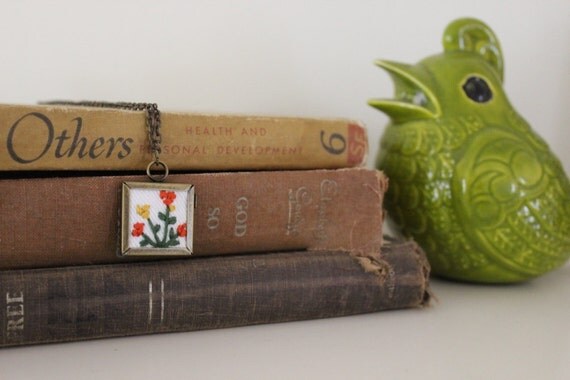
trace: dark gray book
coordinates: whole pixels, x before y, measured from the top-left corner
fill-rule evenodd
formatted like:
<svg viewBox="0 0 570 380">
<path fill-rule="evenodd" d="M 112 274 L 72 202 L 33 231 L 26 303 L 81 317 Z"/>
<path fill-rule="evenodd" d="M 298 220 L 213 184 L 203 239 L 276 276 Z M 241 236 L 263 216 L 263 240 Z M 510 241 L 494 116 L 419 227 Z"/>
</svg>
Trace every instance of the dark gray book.
<svg viewBox="0 0 570 380">
<path fill-rule="evenodd" d="M 379 254 L 334 251 L 307 251 L 227 256 L 153 262 L 0 271 L 0 347 L 28 344 L 69 341 L 157 333 L 211 329 L 257 324 L 334 317 L 426 305 L 429 299 L 429 267 L 424 254 L 414 242 L 386 242 Z"/>
</svg>

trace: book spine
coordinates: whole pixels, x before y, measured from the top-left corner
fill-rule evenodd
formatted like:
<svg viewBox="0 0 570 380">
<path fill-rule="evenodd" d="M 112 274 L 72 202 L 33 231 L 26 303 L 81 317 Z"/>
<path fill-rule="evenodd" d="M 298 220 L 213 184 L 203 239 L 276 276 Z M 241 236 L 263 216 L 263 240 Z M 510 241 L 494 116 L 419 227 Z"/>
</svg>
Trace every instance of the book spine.
<svg viewBox="0 0 570 380">
<path fill-rule="evenodd" d="M 176 261 L 9 271 L 0 271 L 0 346 L 56 342 L 168 332 L 224 328 L 238 326 L 342 316 L 424 305 L 428 299 L 428 277 L 427 260 L 409 247 L 395 252 L 391 249 L 380 257 L 358 258 L 344 252 L 297 252 L 234 256 L 227 258 L 216 257 Z"/>
<path fill-rule="evenodd" d="M 357 122 L 343 119 L 323 119 L 218 115 L 210 115 L 164 112 L 161 116 L 162 153 L 160 158 L 174 170 L 210 170 L 307 169 L 354 167 L 363 165 L 368 151 L 366 129 Z M 81 107 L 0 105 L 0 171 L 29 170 L 144 170 L 152 158 L 148 145 L 148 139 L 144 112 Z"/>
<path fill-rule="evenodd" d="M 371 251 L 379 249 L 382 242 L 382 202 L 388 181 L 381 172 L 360 168 L 331 170 L 246 172 L 170 175 L 169 182 L 194 184 L 196 196 L 194 212 L 194 252 L 195 256 L 268 251 L 336 249 Z M 120 239 L 119 229 L 120 191 L 123 182 L 148 181 L 144 176 L 94 176 L 58 178 L 7 179 L 0 181 L 0 269 L 26 268 L 115 262 L 128 259 L 117 256 Z"/>
</svg>

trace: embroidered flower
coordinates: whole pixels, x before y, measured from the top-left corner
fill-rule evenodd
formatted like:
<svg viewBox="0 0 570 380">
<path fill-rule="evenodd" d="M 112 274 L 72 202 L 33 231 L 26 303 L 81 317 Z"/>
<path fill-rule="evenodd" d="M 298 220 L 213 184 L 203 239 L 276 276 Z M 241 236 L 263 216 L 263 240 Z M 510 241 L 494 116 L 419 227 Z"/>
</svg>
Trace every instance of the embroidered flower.
<svg viewBox="0 0 570 380">
<path fill-rule="evenodd" d="M 131 231 L 132 236 L 137 237 L 141 236 L 143 233 L 145 224 L 143 223 L 134 223 L 133 227 L 132 232 Z"/>
<path fill-rule="evenodd" d="M 160 197 L 165 205 L 168 206 L 170 206 L 174 201 L 176 197 L 176 194 L 172 191 L 161 190 L 160 193 Z"/>
<path fill-rule="evenodd" d="M 136 207 L 136 211 L 138 215 L 145 219 L 149 219 L 150 215 L 150 206 L 149 204 L 146 204 L 142 205 L 137 205 Z"/>
<path fill-rule="evenodd" d="M 184 224 L 180 224 L 177 228 L 177 233 L 179 237 L 186 237 L 187 235 L 187 226 L 184 222 Z"/>
</svg>

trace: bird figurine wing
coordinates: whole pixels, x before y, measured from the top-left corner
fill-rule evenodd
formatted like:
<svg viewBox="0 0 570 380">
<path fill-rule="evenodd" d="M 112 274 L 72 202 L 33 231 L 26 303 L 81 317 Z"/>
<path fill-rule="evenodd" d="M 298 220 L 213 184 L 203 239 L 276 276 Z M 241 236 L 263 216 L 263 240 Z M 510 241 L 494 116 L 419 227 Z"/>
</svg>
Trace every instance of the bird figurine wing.
<svg viewBox="0 0 570 380">
<path fill-rule="evenodd" d="M 457 202 L 458 218 L 472 243 L 492 261 L 508 270 L 530 277 L 537 276 L 562 264 L 570 255 L 570 184 L 559 162 L 537 136 L 524 135 L 499 127 L 487 127 L 472 137 L 456 167 L 452 184 L 453 195 Z"/>
</svg>

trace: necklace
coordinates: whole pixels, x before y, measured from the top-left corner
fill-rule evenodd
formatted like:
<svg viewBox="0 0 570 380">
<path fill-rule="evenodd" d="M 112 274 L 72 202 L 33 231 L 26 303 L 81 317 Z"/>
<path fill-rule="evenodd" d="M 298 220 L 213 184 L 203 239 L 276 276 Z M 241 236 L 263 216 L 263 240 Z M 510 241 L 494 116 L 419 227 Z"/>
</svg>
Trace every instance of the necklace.
<svg viewBox="0 0 570 380">
<path fill-rule="evenodd" d="M 146 126 L 148 133 L 149 145 L 153 158 L 146 168 L 146 173 L 151 182 L 123 182 L 122 187 L 120 227 L 120 256 L 173 256 L 188 255 L 192 254 L 194 208 L 195 200 L 194 186 L 189 184 L 169 183 L 165 182 L 169 174 L 168 165 L 160 159 L 162 137 L 160 132 L 161 124 L 160 111 L 155 103 L 106 102 L 88 101 L 71 102 L 67 101 L 54 101 L 43 104 L 118 109 L 129 111 L 144 111 L 146 115 Z"/>
</svg>

